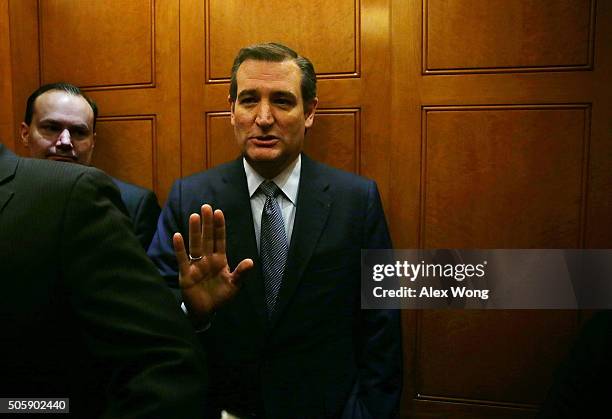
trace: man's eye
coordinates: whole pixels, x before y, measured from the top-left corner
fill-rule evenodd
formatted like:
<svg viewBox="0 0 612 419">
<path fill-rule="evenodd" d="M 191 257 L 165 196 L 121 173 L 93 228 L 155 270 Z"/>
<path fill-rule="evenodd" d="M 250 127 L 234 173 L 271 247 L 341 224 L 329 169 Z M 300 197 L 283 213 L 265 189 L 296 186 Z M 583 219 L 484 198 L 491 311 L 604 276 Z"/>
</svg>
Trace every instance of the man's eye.
<svg viewBox="0 0 612 419">
<path fill-rule="evenodd" d="M 277 104 L 277 105 L 286 107 L 291 106 L 293 106 L 294 103 L 293 100 L 292 100 L 288 98 L 278 98 L 273 101 Z"/>
<path fill-rule="evenodd" d="M 42 130 L 51 131 L 56 131 L 59 129 L 56 125 L 50 124 L 43 124 L 41 127 Z"/>
<path fill-rule="evenodd" d="M 240 99 L 240 104 L 244 104 L 243 105 L 256 103 L 256 99 L 252 97 L 247 97 Z"/>
</svg>

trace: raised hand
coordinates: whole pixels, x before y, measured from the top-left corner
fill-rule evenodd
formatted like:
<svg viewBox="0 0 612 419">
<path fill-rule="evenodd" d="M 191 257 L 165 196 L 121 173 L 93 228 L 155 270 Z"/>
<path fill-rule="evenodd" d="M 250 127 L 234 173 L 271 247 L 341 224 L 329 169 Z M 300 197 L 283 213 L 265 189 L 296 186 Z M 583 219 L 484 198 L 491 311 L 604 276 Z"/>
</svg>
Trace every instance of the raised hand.
<svg viewBox="0 0 612 419">
<path fill-rule="evenodd" d="M 179 274 L 179 283 L 185 305 L 190 316 L 195 323 L 206 322 L 214 311 L 235 296 L 241 287 L 241 275 L 253 267 L 253 261 L 249 259 L 243 259 L 232 273 L 229 268 L 226 255 L 226 243 L 225 222 L 223 212 L 218 209 L 214 211 L 210 205 L 204 204 L 201 208 L 201 215 L 194 213 L 189 217 L 189 253 L 187 253 L 182 235 L 178 232 L 173 235 L 173 244 L 178 264 Z"/>
</svg>

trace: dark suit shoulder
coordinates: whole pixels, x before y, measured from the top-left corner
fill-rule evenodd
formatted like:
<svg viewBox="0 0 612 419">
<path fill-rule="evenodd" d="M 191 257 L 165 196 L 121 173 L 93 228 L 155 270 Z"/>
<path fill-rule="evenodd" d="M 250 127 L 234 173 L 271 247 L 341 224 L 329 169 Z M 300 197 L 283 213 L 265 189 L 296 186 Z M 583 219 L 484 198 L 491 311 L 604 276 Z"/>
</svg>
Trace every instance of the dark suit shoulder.
<svg viewBox="0 0 612 419">
<path fill-rule="evenodd" d="M 30 193 L 38 192 L 39 196 L 51 196 L 59 194 L 70 194 L 77 183 L 81 180 L 86 180 L 86 182 L 93 182 L 99 188 L 103 190 L 115 205 L 121 207 L 121 200 L 116 188 L 109 177 L 103 172 L 95 168 L 71 163 L 57 162 L 37 159 L 19 157 L 18 164 L 15 177 L 16 185 Z"/>
<path fill-rule="evenodd" d="M 200 186 L 201 184 L 205 184 L 209 182 L 215 182 L 229 175 L 238 174 L 242 171 L 244 171 L 242 164 L 242 157 L 234 160 L 221 164 L 209 169 L 188 176 L 176 181 L 175 183 L 181 183 L 183 187 L 188 188 L 192 186 Z"/>
<path fill-rule="evenodd" d="M 147 249 L 154 234 L 158 218 L 161 210 L 154 192 L 146 188 L 114 178 L 111 178 L 120 190 L 122 200 L 125 205 L 135 233 L 144 248 Z"/>
<path fill-rule="evenodd" d="M 214 206 L 219 204 L 216 200 L 222 196 L 227 196 L 238 191 L 248 194 L 246 187 L 246 177 L 241 158 L 237 159 L 175 181 L 169 194 L 167 203 L 171 205 L 179 203 L 183 210 L 190 212 L 196 211 L 202 203 L 207 202 Z"/>
<path fill-rule="evenodd" d="M 70 185 L 83 175 L 88 174 L 96 178 L 101 179 L 108 178 L 103 172 L 95 168 L 71 163 L 67 163 L 20 157 L 18 171 L 36 173 L 40 172 L 41 176 L 35 180 L 38 184 L 63 185 Z"/>
<path fill-rule="evenodd" d="M 333 167 L 321 162 L 316 161 L 302 154 L 302 173 L 307 179 L 311 179 L 316 182 L 327 183 L 333 190 L 340 191 L 352 192 L 359 191 L 364 192 L 371 188 L 375 183 L 373 180 L 354 173 Z"/>
<path fill-rule="evenodd" d="M 113 181 L 117 186 L 121 192 L 123 197 L 124 194 L 129 195 L 138 196 L 138 197 L 150 194 L 155 194 L 152 190 L 130 183 L 121 180 L 113 177 L 111 177 Z"/>
<path fill-rule="evenodd" d="M 352 172 L 337 168 L 315 160 L 303 154 L 302 157 L 302 164 L 306 166 L 306 167 L 311 166 L 314 170 L 319 171 L 324 175 L 342 181 L 353 182 L 368 183 L 373 181 L 368 178 Z"/>
</svg>

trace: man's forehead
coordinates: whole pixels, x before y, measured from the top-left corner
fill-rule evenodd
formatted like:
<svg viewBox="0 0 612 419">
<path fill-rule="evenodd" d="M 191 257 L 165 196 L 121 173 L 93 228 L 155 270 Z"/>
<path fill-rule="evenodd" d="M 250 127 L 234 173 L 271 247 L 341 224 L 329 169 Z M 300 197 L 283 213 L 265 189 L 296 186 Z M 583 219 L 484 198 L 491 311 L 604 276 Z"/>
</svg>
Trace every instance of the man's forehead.
<svg viewBox="0 0 612 419">
<path fill-rule="evenodd" d="M 290 91 L 299 94 L 301 81 L 301 71 L 295 62 L 289 59 L 279 62 L 248 59 L 241 64 L 236 74 L 238 92 L 245 90 L 256 90 L 260 88 L 267 88 L 273 90 L 279 90 Z"/>
<path fill-rule="evenodd" d="M 40 95 L 34 102 L 34 115 L 38 120 L 49 119 L 66 119 L 85 122 L 90 125 L 93 121 L 93 111 L 90 105 L 84 97 L 59 90 L 51 90 Z"/>
</svg>

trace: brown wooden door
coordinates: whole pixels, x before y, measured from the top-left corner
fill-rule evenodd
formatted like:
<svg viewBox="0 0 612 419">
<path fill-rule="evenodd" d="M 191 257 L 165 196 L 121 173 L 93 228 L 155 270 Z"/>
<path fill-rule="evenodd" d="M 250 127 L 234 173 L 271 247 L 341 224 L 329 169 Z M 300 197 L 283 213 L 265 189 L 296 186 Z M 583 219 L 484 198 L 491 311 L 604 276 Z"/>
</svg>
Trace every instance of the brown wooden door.
<svg viewBox="0 0 612 419">
<path fill-rule="evenodd" d="M 8 0 L 0 0 L 0 99 L 2 103 L 0 107 L 0 141 L 12 149 L 14 149 L 14 144 L 13 140 L 15 129 L 14 127 L 13 100 L 12 92 L 13 86 L 11 62 L 10 57 L 11 51 L 10 40 L 11 42 L 10 30 Z"/>
<path fill-rule="evenodd" d="M 478 0 L 417 0 L 392 3 L 393 102 L 391 176 L 391 204 L 388 211 L 396 241 L 400 247 L 521 248 L 611 247 L 612 221 L 609 216 L 612 191 L 610 116 L 612 93 L 610 86 L 612 9 L 609 2 L 582 1 Z M 551 373 L 565 353 L 572 335 L 579 325 L 580 313 L 564 311 L 404 311 L 405 374 L 404 416 L 440 418 L 531 417 L 551 381 Z"/>
</svg>

